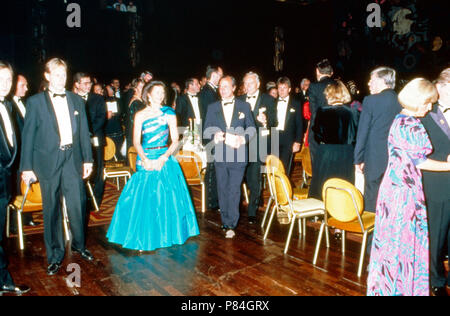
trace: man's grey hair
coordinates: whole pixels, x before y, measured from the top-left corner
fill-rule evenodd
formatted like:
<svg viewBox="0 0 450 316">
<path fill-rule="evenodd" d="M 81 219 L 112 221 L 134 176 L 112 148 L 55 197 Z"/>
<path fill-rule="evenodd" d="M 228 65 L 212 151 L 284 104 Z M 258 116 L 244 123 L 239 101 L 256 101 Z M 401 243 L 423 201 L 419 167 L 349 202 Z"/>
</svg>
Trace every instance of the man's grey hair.
<svg viewBox="0 0 450 316">
<path fill-rule="evenodd" d="M 245 74 L 244 79 L 245 81 L 245 78 L 252 76 L 253 76 L 258 83 L 260 83 L 260 78 L 258 74 L 254 72 L 247 72 L 249 73 Z"/>
<path fill-rule="evenodd" d="M 375 74 L 378 78 L 383 79 L 386 85 L 387 86 L 392 89 L 395 89 L 396 85 L 396 70 L 393 69 L 388 67 L 380 67 L 372 71 L 371 76 Z"/>
</svg>

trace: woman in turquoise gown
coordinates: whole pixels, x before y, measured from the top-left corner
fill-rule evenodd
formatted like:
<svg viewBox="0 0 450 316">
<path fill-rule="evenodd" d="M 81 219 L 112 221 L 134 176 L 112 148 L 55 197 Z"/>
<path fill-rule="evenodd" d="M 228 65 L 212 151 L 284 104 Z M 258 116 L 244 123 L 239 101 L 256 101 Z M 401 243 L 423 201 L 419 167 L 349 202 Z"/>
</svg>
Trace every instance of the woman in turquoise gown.
<svg viewBox="0 0 450 316">
<path fill-rule="evenodd" d="M 149 84 L 144 88 L 143 98 L 148 107 L 136 114 L 134 128 L 134 145 L 138 153 L 137 164 L 137 171 L 131 178 L 123 190 L 115 210 L 107 235 L 109 242 L 120 244 L 123 248 L 145 251 L 151 251 L 161 248 L 184 244 L 188 238 L 198 235 L 199 231 L 195 211 L 181 167 L 172 155 L 178 147 L 178 135 L 175 111 L 169 107 L 161 106 L 165 97 L 165 84 L 156 81 Z M 171 139 L 171 145 L 168 147 L 169 135 Z"/>
</svg>

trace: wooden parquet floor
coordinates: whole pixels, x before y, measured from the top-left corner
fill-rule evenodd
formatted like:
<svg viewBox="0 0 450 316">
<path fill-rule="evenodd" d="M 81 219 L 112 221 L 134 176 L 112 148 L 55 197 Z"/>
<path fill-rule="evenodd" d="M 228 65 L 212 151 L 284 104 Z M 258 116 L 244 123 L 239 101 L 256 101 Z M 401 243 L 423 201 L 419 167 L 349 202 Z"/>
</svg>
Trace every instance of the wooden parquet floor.
<svg viewBox="0 0 450 316">
<path fill-rule="evenodd" d="M 108 225 L 88 227 L 87 246 L 96 258 L 92 263 L 84 261 L 76 254 L 71 254 L 69 244 L 62 270 L 55 276 L 47 276 L 46 271 L 47 264 L 42 234 L 34 234 L 26 236 L 26 248 L 23 252 L 18 249 L 17 238 L 9 238 L 5 244 L 10 263 L 9 269 L 16 283 L 29 285 L 32 289 L 27 295 L 34 296 L 360 296 L 365 295 L 367 272 L 360 279 L 356 275 L 360 243 L 352 238 L 348 239 L 346 255 L 342 255 L 340 243 L 331 237 L 331 248 L 327 249 L 323 243 L 317 266 L 312 265 L 313 254 L 318 231 L 313 223 L 308 224 L 306 238 L 299 238 L 298 233 L 293 235 L 288 254 L 282 254 L 289 227 L 275 222 L 267 240 L 263 240 L 263 230 L 257 225 L 248 225 L 245 204 L 241 210 L 242 217 L 234 239 L 226 240 L 221 229 L 220 213 L 211 211 L 204 214 L 200 213 L 200 192 L 194 188 L 192 192 L 197 210 L 200 235 L 190 239 L 183 245 L 144 253 L 123 249 L 119 246 L 109 243 L 105 237 Z M 66 280 L 73 271 L 66 268 L 73 263 L 78 264 L 81 270 L 81 288 L 68 287 Z M 294 172 L 294 183 L 298 178 L 299 172 L 297 168 Z M 262 220 L 262 207 L 257 219 Z M 267 192 L 265 192 L 265 202 L 267 202 Z"/>
</svg>

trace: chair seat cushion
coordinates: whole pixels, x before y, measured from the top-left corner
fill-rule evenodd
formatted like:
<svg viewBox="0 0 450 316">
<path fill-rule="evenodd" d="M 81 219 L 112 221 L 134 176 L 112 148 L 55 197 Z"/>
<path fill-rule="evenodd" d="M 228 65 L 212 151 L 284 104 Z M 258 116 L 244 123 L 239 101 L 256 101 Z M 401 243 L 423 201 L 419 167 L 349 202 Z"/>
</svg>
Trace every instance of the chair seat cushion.
<svg viewBox="0 0 450 316">
<path fill-rule="evenodd" d="M 105 168 L 105 170 L 104 170 L 106 175 L 111 175 L 109 176 L 118 175 L 126 175 L 131 173 L 131 171 L 130 167 L 124 166 L 126 167 Z"/>
<path fill-rule="evenodd" d="M 27 200 L 25 203 L 24 207 L 23 212 L 30 212 L 41 211 L 42 209 L 42 203 L 33 203 Z M 17 196 L 15 200 L 14 200 L 12 204 L 16 209 L 17 210 L 19 210 L 22 204 L 23 198 L 23 196 Z"/>
<path fill-rule="evenodd" d="M 310 216 L 323 215 L 324 213 L 324 203 L 321 201 L 317 199 L 311 198 L 307 198 L 309 199 L 297 200 L 291 201 L 293 202 L 293 206 L 294 212 L 296 215 L 301 215 Z M 284 211 L 288 211 L 289 209 L 289 205 L 281 207 Z"/>
<path fill-rule="evenodd" d="M 357 218 L 356 220 L 355 220 L 351 222 L 346 222 L 348 223 L 338 221 L 332 217 L 328 219 L 328 226 L 334 227 L 338 229 L 344 230 L 350 232 L 359 233 L 363 233 L 361 230 L 361 226 Z M 375 224 L 375 213 L 365 212 L 364 212 L 361 217 L 363 222 L 364 228 L 365 230 L 369 230 L 373 228 Z"/>
</svg>

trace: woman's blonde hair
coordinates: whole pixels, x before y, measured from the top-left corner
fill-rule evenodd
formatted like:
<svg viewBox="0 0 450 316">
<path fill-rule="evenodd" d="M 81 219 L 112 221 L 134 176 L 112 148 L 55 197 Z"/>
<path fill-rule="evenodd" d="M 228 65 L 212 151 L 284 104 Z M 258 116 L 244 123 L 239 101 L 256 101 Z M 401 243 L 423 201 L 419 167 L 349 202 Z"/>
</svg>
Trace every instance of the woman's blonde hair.
<svg viewBox="0 0 450 316">
<path fill-rule="evenodd" d="M 435 103 L 438 99 L 438 93 L 436 87 L 429 80 L 422 78 L 416 78 L 409 82 L 401 91 L 398 96 L 398 100 L 402 107 L 408 110 L 413 112 L 417 112 L 420 106 L 430 103 Z"/>
<path fill-rule="evenodd" d="M 333 105 L 341 103 L 346 104 L 350 103 L 352 99 L 349 91 L 343 82 L 339 80 L 335 80 L 337 81 L 328 85 L 325 90 L 324 93 L 329 105 Z"/>
</svg>

